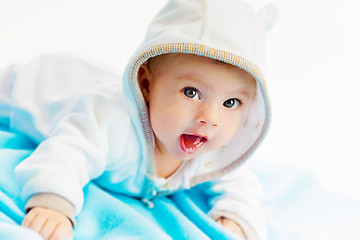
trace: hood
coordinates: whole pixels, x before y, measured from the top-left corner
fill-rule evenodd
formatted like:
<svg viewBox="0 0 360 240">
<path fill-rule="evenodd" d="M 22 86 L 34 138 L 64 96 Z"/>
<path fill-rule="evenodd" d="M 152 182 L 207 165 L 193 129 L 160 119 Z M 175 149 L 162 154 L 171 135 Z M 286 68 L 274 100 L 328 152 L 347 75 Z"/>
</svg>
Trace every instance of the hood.
<svg viewBox="0 0 360 240">
<path fill-rule="evenodd" d="M 137 78 L 137 73 L 140 66 L 150 58 L 159 55 L 169 53 L 181 53 L 194 54 L 219 60 L 231 64 L 248 72 L 256 79 L 257 83 L 256 95 L 246 109 L 242 122 L 234 137 L 226 147 L 204 154 L 193 162 L 207 162 L 206 166 L 199 170 L 199 174 L 192 179 L 193 184 L 210 180 L 221 176 L 230 172 L 242 164 L 260 144 L 268 130 L 270 119 L 270 109 L 264 76 L 261 70 L 264 66 L 264 48 L 265 32 L 269 25 L 271 12 L 267 6 L 258 13 L 249 5 L 239 0 L 170 0 L 156 16 L 150 24 L 144 40 L 129 62 L 124 77 L 124 93 L 128 103 L 129 110 L 141 139 L 145 146 L 143 154 L 149 158 L 154 171 L 154 159 L 153 155 L 154 143 L 154 138 L 149 119 L 148 110 L 140 90 Z"/>
</svg>

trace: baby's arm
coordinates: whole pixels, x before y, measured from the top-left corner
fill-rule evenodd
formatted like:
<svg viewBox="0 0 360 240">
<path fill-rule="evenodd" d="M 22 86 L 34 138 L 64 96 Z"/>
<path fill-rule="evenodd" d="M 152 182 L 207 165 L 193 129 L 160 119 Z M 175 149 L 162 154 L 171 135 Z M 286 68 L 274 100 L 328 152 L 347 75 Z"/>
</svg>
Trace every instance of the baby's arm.
<svg viewBox="0 0 360 240">
<path fill-rule="evenodd" d="M 72 224 L 70 220 L 64 215 L 60 212 L 56 210 L 40 207 L 36 207 L 31 209 L 22 222 L 22 226 L 27 227 L 37 232 L 46 240 L 62 240 L 66 238 L 72 238 Z"/>
<path fill-rule="evenodd" d="M 9 103 L 11 110 L 9 120 L 12 129 L 30 136 L 35 142 L 40 143 L 33 153 L 21 162 L 15 169 L 15 175 L 21 191 L 22 199 L 26 200 L 40 193 L 53 193 L 67 199 L 73 206 L 75 215 L 79 214 L 83 203 L 83 187 L 91 180 L 101 175 L 110 161 L 110 142 L 115 143 L 119 146 L 127 141 L 130 130 L 131 121 L 120 97 L 120 89 L 114 79 L 119 79 L 117 75 L 109 72 L 101 66 L 84 60 L 63 55 L 46 55 L 37 58 L 26 64 L 16 66 L 15 70 L 7 74 L 12 89 L 8 95 Z M 117 124 L 114 131 L 115 122 Z M 121 132 L 120 137 L 117 132 Z"/>
<path fill-rule="evenodd" d="M 199 190 L 203 191 L 209 202 L 210 210 L 208 215 L 216 221 L 220 222 L 223 226 L 232 230 L 240 228 L 244 233 L 247 240 L 262 240 L 266 239 L 266 223 L 263 209 L 261 208 L 260 201 L 262 197 L 262 187 L 255 175 L 243 166 L 229 174 L 216 180 L 204 183 L 199 185 Z M 222 217 L 226 219 L 225 221 L 220 221 Z"/>
<path fill-rule="evenodd" d="M 131 123 L 120 93 L 119 80 L 121 75 L 90 60 L 86 60 L 66 55 L 60 54 L 56 55 L 44 55 L 34 59 L 25 64 L 16 65 L 0 71 L 0 110 L 7 124 L 11 125 L 12 130 L 23 133 L 39 144 L 35 151 L 15 168 L 15 173 L 23 200 L 30 199 L 42 193 L 50 193 L 61 196 L 73 205 L 73 215 L 77 215 L 80 211 L 83 203 L 83 194 L 82 189 L 90 180 L 99 177 L 109 163 L 110 149 L 117 149 L 128 141 Z M 27 210 L 40 206 L 50 209 L 58 208 L 36 203 L 27 205 Z M 110 148 L 110 142 L 115 143 L 117 148 Z M 29 216 L 27 216 L 24 225 L 28 225 Z M 71 215 L 63 213 L 72 220 Z"/>
</svg>

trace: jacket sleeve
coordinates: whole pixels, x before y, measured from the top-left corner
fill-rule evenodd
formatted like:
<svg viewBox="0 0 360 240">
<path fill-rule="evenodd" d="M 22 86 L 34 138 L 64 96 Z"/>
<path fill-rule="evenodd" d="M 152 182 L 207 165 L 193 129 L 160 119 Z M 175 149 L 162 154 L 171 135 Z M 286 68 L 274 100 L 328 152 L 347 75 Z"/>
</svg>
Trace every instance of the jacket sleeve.
<svg viewBox="0 0 360 240">
<path fill-rule="evenodd" d="M 69 202 L 68 206 L 73 206 L 75 215 L 79 213 L 83 203 L 83 194 L 82 189 L 90 180 L 98 177 L 105 169 L 108 163 L 109 149 L 109 135 L 113 130 L 113 123 L 110 119 L 120 119 L 119 125 L 123 125 L 123 131 L 118 141 L 119 145 L 126 143 L 127 129 L 130 129 L 130 119 L 119 106 L 122 102 L 118 98 L 117 84 L 113 85 L 110 79 L 114 80 L 117 76 L 89 62 L 66 56 L 42 56 L 24 65 L 15 67 L 11 76 L 11 88 L 8 93 L 11 99 L 10 126 L 13 130 L 22 132 L 26 134 L 39 144 L 33 153 L 16 167 L 15 172 L 21 191 L 22 199 L 31 203 L 41 195 L 48 194 L 59 197 Z"/>
<path fill-rule="evenodd" d="M 263 194 L 261 185 L 254 173 L 242 166 L 230 174 L 223 177 L 217 180 L 201 184 L 200 188 L 206 195 L 209 200 L 210 212 L 207 214 L 215 220 L 216 220 L 222 216 L 233 220 L 239 224 L 243 228 L 248 240 L 266 240 L 266 225 L 265 216 L 260 203 Z"/>
</svg>

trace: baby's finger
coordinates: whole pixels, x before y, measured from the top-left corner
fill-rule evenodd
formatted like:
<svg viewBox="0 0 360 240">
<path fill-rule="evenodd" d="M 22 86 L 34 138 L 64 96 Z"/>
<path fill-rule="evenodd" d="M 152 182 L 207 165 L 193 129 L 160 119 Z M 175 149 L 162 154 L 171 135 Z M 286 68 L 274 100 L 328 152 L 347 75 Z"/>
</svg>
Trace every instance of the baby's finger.
<svg viewBox="0 0 360 240">
<path fill-rule="evenodd" d="M 222 225 L 233 232 L 235 232 L 240 229 L 239 226 L 238 226 L 234 223 L 233 222 L 226 219 L 224 221 L 223 219 Z"/>
<path fill-rule="evenodd" d="M 56 228 L 58 223 L 55 221 L 51 221 L 53 220 L 48 219 L 44 224 L 43 228 L 39 232 L 41 236 L 45 239 L 49 239 L 51 235 L 52 235 Z"/>
<path fill-rule="evenodd" d="M 25 227 L 29 227 L 32 221 L 36 216 L 36 213 L 32 212 L 29 212 L 24 218 L 22 223 L 21 225 Z"/>
<path fill-rule="evenodd" d="M 52 234 L 49 238 L 49 240 L 62 240 L 65 238 L 72 239 L 72 228 L 71 224 L 67 224 L 61 223 L 59 224 L 58 224 Z"/>
<path fill-rule="evenodd" d="M 40 215 L 36 215 L 31 222 L 28 227 L 33 230 L 37 232 L 40 232 L 44 226 L 46 224 L 47 220 L 46 218 Z"/>
<path fill-rule="evenodd" d="M 242 228 L 235 222 L 231 220 L 224 218 L 226 219 L 223 219 L 221 224 L 224 226 L 222 227 L 224 227 L 237 235 L 241 236 L 242 238 L 246 239 L 245 233 L 244 232 Z"/>
</svg>

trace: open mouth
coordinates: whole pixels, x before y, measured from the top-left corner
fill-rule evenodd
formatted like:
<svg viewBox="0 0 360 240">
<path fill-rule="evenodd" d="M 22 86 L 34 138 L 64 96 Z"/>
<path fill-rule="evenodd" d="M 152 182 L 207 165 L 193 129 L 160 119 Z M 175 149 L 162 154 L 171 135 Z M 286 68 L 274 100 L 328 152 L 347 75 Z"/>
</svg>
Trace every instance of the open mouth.
<svg viewBox="0 0 360 240">
<path fill-rule="evenodd" d="M 182 134 L 180 138 L 180 146 L 183 151 L 190 154 L 193 153 L 194 153 L 199 149 L 200 149 L 203 144 L 207 141 L 207 138 L 205 137 L 200 136 L 196 135 Z"/>
</svg>

